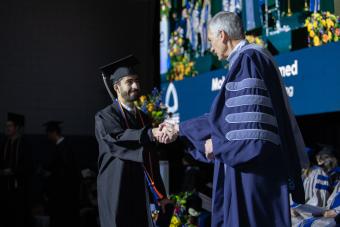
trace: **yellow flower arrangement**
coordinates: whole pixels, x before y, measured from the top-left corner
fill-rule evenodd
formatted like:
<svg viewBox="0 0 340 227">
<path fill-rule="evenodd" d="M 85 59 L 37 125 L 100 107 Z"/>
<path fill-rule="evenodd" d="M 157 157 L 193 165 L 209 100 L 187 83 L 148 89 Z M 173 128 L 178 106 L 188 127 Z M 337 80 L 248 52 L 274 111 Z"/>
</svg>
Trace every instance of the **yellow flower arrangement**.
<svg viewBox="0 0 340 227">
<path fill-rule="evenodd" d="M 175 227 L 177 227 L 181 225 L 181 223 L 180 219 L 176 216 L 172 216 L 171 221 L 171 222 L 170 226 Z"/>
<path fill-rule="evenodd" d="M 145 95 L 141 96 L 140 97 L 140 102 L 143 103 L 145 102 L 147 98 L 146 97 Z"/>
<path fill-rule="evenodd" d="M 246 35 L 246 40 L 250 43 L 254 43 L 261 46 L 265 46 L 265 44 L 263 40 L 262 41 L 261 37 L 257 36 L 256 37 L 252 35 Z"/>
<path fill-rule="evenodd" d="M 314 47 L 315 46 L 319 46 L 320 44 L 320 40 L 318 36 L 315 36 L 313 40 Z"/>
<path fill-rule="evenodd" d="M 140 97 L 135 103 L 136 106 L 145 113 L 149 115 L 149 116 L 152 121 L 152 126 L 156 127 L 161 123 L 163 122 L 166 116 L 166 107 L 163 105 L 162 100 L 161 94 L 158 90 L 157 88 L 154 88 L 151 94 L 150 94 L 146 96 L 145 95 L 141 96 Z"/>
<path fill-rule="evenodd" d="M 170 0 L 160 0 L 160 15 L 168 16 L 169 12 L 171 8 L 171 4 Z"/>
<path fill-rule="evenodd" d="M 312 30 L 313 26 L 312 24 L 308 22 L 307 27 L 308 32 L 310 32 Z"/>
<path fill-rule="evenodd" d="M 323 43 L 327 43 L 329 39 L 329 38 L 327 34 L 323 34 L 322 39 Z"/>
<path fill-rule="evenodd" d="M 251 35 L 247 35 L 246 38 L 249 43 L 254 43 L 255 41 L 255 37 Z"/>
<path fill-rule="evenodd" d="M 197 221 L 200 214 L 200 212 L 196 210 L 192 207 L 188 201 L 196 196 L 197 198 L 197 195 L 196 195 L 191 192 L 182 192 L 178 194 L 169 195 L 171 199 L 175 204 L 174 212 L 172 217 L 170 226 L 173 227 L 195 227 L 199 226 Z"/>
<path fill-rule="evenodd" d="M 327 34 L 330 40 L 332 40 L 333 36 L 331 32 L 329 31 L 328 30 L 328 34 Z"/>
<path fill-rule="evenodd" d="M 148 112 L 152 112 L 154 109 L 154 104 L 153 103 L 149 103 L 147 106 L 147 108 Z"/>
<path fill-rule="evenodd" d="M 335 31 L 335 35 L 339 37 L 340 35 L 340 28 L 336 28 Z"/>
<path fill-rule="evenodd" d="M 308 40 L 309 46 L 318 46 L 331 42 L 336 42 L 339 40 L 340 36 L 340 17 L 338 17 L 334 15 L 329 12 L 325 12 L 321 13 L 313 13 L 310 17 L 305 20 L 305 25 L 307 29 L 308 33 Z"/>
<path fill-rule="evenodd" d="M 173 81 L 176 80 L 182 80 L 186 77 L 191 77 L 196 75 L 197 73 L 195 69 L 195 65 L 193 61 L 191 59 L 189 54 L 184 51 L 184 47 L 185 41 L 183 33 L 184 33 L 182 28 L 178 27 L 171 35 L 171 37 L 169 41 L 169 47 L 170 45 L 169 51 L 170 61 L 171 63 L 170 68 L 167 74 L 167 80 Z"/>
<path fill-rule="evenodd" d="M 326 23 L 328 28 L 334 27 L 334 22 L 329 18 L 327 18 Z"/>
</svg>

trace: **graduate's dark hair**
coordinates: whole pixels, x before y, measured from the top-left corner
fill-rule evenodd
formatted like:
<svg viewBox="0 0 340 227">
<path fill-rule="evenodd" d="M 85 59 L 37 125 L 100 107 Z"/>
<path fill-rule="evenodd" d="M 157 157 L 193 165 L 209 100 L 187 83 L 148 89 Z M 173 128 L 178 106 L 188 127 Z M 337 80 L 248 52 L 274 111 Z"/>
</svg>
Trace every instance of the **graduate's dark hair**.
<svg viewBox="0 0 340 227">
<path fill-rule="evenodd" d="M 118 79 L 120 80 L 112 81 L 112 85 L 113 89 L 111 89 L 114 96 L 117 97 L 117 93 L 115 87 L 115 86 L 119 86 L 121 81 L 123 78 L 122 76 L 122 78 Z"/>
<path fill-rule="evenodd" d="M 112 86 L 114 86 L 120 84 L 121 81 L 124 77 L 121 78 L 115 81 L 112 81 Z"/>
</svg>

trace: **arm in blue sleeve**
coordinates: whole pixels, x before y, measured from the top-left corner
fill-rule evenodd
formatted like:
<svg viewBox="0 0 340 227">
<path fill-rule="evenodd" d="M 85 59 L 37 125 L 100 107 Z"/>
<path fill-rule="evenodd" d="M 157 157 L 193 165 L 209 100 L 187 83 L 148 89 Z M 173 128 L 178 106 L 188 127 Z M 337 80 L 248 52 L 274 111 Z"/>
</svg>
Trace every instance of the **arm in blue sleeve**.
<svg viewBox="0 0 340 227">
<path fill-rule="evenodd" d="M 180 130 L 180 138 L 186 142 L 186 151 L 193 156 L 193 158 L 199 161 L 206 162 L 211 163 L 209 162 L 213 162 L 205 157 L 205 146 L 204 148 L 205 141 L 211 137 L 210 130 L 210 126 L 208 120 L 208 114 L 201 116 L 181 123 L 179 128 Z"/>
<path fill-rule="evenodd" d="M 263 160 L 276 154 L 280 154 L 275 152 L 279 152 L 279 146 L 280 141 L 277 128 L 277 121 L 271 105 L 272 100 L 268 94 L 267 88 L 259 71 L 249 56 L 242 56 L 238 63 L 240 67 L 236 70 L 231 71 L 222 91 L 220 92 L 212 109 L 210 114 L 211 136 L 213 144 L 213 152 L 216 159 L 233 167 L 241 166 L 257 160 Z"/>
</svg>

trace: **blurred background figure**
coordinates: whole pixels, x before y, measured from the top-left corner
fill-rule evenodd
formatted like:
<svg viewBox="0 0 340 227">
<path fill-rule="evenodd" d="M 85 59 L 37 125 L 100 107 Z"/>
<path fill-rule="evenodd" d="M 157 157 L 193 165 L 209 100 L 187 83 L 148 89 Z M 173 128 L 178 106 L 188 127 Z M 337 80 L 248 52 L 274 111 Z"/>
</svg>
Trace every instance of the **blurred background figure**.
<svg viewBox="0 0 340 227">
<path fill-rule="evenodd" d="M 307 204 L 322 207 L 326 205 L 328 197 L 330 196 L 330 181 L 328 173 L 329 171 L 329 167 L 326 167 L 325 164 L 330 157 L 331 159 L 331 154 L 323 150 L 319 150 L 316 154 L 314 150 L 310 148 L 306 148 L 306 151 L 309 157 L 311 163 L 309 168 L 303 170 L 303 174 L 304 182 L 303 180 L 305 195 L 305 199 Z"/>
<path fill-rule="evenodd" d="M 2 227 L 31 226 L 31 221 L 29 209 L 30 195 L 30 182 L 32 170 L 31 153 L 30 147 L 25 140 L 23 136 L 23 132 L 25 123 L 25 118 L 23 115 L 12 113 L 8 113 L 5 129 L 5 137 L 0 146 L 0 226 Z"/>
<path fill-rule="evenodd" d="M 50 215 L 50 227 L 74 227 L 78 225 L 79 207 L 79 200 L 80 174 L 73 150 L 66 138 L 62 136 L 60 125 L 63 122 L 57 121 L 49 121 L 44 124 L 48 139 L 54 146 L 48 165 L 45 168 L 45 176 L 48 176 L 47 190 L 48 208 Z"/>
<path fill-rule="evenodd" d="M 81 170 L 81 176 L 82 176 L 81 180 L 80 195 L 80 226 L 83 227 L 98 227 L 99 225 L 98 211 L 97 194 L 97 186 L 96 181 L 97 173 L 88 168 Z"/>
</svg>

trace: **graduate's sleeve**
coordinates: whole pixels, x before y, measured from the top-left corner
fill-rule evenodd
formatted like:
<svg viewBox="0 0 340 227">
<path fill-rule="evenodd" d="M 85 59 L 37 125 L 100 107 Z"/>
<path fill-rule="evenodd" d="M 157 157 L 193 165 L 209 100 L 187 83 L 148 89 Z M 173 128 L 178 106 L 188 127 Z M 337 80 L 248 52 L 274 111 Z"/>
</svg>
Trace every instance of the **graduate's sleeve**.
<svg viewBox="0 0 340 227">
<path fill-rule="evenodd" d="M 132 161 L 139 162 L 143 162 L 143 146 L 151 143 L 148 133 L 149 127 L 144 127 L 140 129 L 123 129 L 122 122 L 117 115 L 116 115 L 102 111 L 97 113 L 95 117 L 95 132 L 99 147 L 100 152 L 108 153 L 113 156 L 119 158 Z"/>
<path fill-rule="evenodd" d="M 259 72 L 257 67 L 248 55 L 241 55 L 229 73 L 228 79 L 216 99 L 210 113 L 211 136 L 213 145 L 213 152 L 216 159 L 233 167 L 240 167 L 244 164 L 249 164 L 256 159 L 267 159 L 269 154 L 272 156 L 272 152 L 276 152 L 280 154 L 279 148 L 280 140 L 278 133 L 277 120 L 272 107 L 272 101 L 267 90 L 266 84 Z"/>
<path fill-rule="evenodd" d="M 180 139 L 184 142 L 187 152 L 195 159 L 199 161 L 206 162 L 213 162 L 205 157 L 205 149 L 204 145 L 206 140 L 211 138 L 210 127 L 208 119 L 209 114 L 206 114 L 201 116 L 184 122 L 179 125 L 179 133 Z"/>
</svg>

